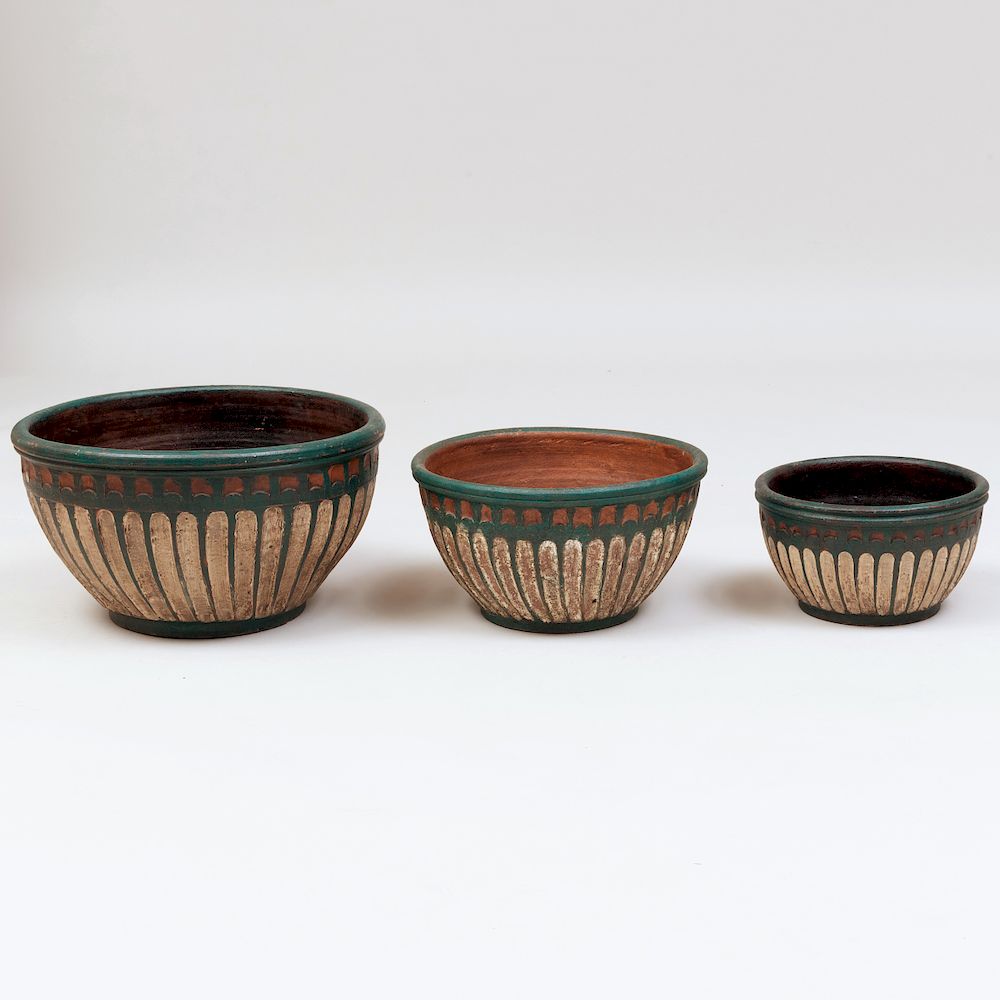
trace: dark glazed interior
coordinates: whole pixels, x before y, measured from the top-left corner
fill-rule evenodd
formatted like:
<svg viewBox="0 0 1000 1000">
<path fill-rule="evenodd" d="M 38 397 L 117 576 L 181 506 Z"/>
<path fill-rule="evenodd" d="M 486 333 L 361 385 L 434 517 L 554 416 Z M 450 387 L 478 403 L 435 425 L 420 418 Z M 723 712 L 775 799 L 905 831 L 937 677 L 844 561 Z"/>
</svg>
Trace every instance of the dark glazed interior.
<svg viewBox="0 0 1000 1000">
<path fill-rule="evenodd" d="M 505 434 L 457 442 L 443 447 L 426 459 L 425 466 L 430 473 L 466 482 L 506 487 L 562 489 L 600 487 L 667 476 L 690 468 L 694 463 L 693 456 L 680 448 L 659 441 L 603 434 L 541 431 Z"/>
<path fill-rule="evenodd" d="M 130 450 L 189 450 L 255 448 L 302 443 L 336 436 L 361 428 L 368 421 L 364 411 L 335 399 L 278 391 L 226 390 L 212 391 L 187 391 L 99 401 L 64 410 L 36 422 L 29 430 L 37 437 L 71 445 Z"/>
<path fill-rule="evenodd" d="M 773 492 L 791 498 L 837 505 L 868 506 L 894 506 L 941 501 L 961 496 L 973 490 L 977 484 L 968 476 L 918 463 L 896 461 L 859 461 L 850 463 L 804 463 L 771 477 L 768 485 Z"/>
</svg>

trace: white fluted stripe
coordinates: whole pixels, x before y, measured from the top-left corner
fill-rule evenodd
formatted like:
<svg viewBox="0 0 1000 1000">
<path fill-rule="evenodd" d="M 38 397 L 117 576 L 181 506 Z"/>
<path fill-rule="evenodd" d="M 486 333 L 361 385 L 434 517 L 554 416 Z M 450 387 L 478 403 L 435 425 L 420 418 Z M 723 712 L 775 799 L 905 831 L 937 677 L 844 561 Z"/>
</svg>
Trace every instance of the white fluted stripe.
<svg viewBox="0 0 1000 1000">
<path fill-rule="evenodd" d="M 545 601 L 551 620 L 557 622 L 566 622 L 567 615 L 563 604 L 558 549 L 554 542 L 547 540 L 541 543 L 538 548 L 538 563 L 542 589 Z"/>
<path fill-rule="evenodd" d="M 345 493 L 337 502 L 336 515 L 324 550 L 305 592 L 305 599 L 308 600 L 331 571 L 337 559 L 341 544 L 346 534 L 350 519 L 352 504 L 351 497 Z"/>
<path fill-rule="evenodd" d="M 537 576 L 534 548 L 531 543 L 525 540 L 518 540 L 515 544 L 515 562 L 519 581 L 527 603 L 536 619 L 543 622 L 550 622 L 551 618 L 542 598 L 539 582 Z"/>
<path fill-rule="evenodd" d="M 178 620 L 190 622 L 196 619 L 185 588 L 181 580 L 176 556 L 172 522 L 166 514 L 157 512 L 150 515 L 149 526 L 150 547 L 153 553 L 154 564 L 166 597 L 176 615 Z"/>
<path fill-rule="evenodd" d="M 97 601 L 108 607 L 108 597 L 100 588 L 99 584 L 83 569 L 71 554 L 56 523 L 50 505 L 45 499 L 29 496 L 30 502 L 44 533 L 57 554 L 72 574 Z"/>
<path fill-rule="evenodd" d="M 895 595 L 892 612 L 897 615 L 904 613 L 909 600 L 914 570 L 916 562 L 915 555 L 912 551 L 907 551 L 900 556 Z"/>
<path fill-rule="evenodd" d="M 563 544 L 563 585 L 567 619 L 578 622 L 582 620 L 583 551 L 581 542 L 576 539 L 570 539 Z"/>
<path fill-rule="evenodd" d="M 481 530 L 477 530 L 471 537 L 471 544 L 475 564 L 495 603 L 500 606 L 505 614 L 513 618 L 524 618 L 516 602 L 510 599 L 490 558 L 489 547 L 485 535 Z"/>
<path fill-rule="evenodd" d="M 314 573 L 324 550 L 330 539 L 333 517 L 333 501 L 326 499 L 319 503 L 308 549 L 302 561 L 295 587 L 288 600 L 288 606 L 294 608 L 303 603 Z"/>
<path fill-rule="evenodd" d="M 788 586 L 799 600 L 808 600 L 806 595 L 800 587 L 798 582 L 792 570 L 792 566 L 789 556 L 788 549 L 782 541 L 779 541 L 777 545 L 778 555 L 783 572 L 783 576 Z"/>
<path fill-rule="evenodd" d="M 584 620 L 589 621 L 596 619 L 599 609 L 600 595 L 603 576 L 605 553 L 605 546 L 603 541 L 599 539 L 594 539 L 588 542 L 585 554 L 585 562 L 583 596 L 583 614 Z"/>
<path fill-rule="evenodd" d="M 629 544 L 617 596 L 614 603 L 613 614 L 618 615 L 622 614 L 626 608 L 631 606 L 630 598 L 642 567 L 642 561 L 646 546 L 647 538 L 645 534 L 637 531 Z"/>
<path fill-rule="evenodd" d="M 803 553 L 803 564 L 809 588 L 817 605 L 826 610 L 832 610 L 832 605 L 826 594 L 819 572 L 819 566 L 813 551 L 807 548 Z"/>
<path fill-rule="evenodd" d="M 844 613 L 845 607 L 837 576 L 837 568 L 832 555 L 829 551 L 823 550 L 820 554 L 819 562 L 823 588 L 832 610 L 837 613 Z"/>
<path fill-rule="evenodd" d="M 493 539 L 492 549 L 493 559 L 497 575 L 502 587 L 507 603 L 515 612 L 514 616 L 526 620 L 531 620 L 532 616 L 520 592 L 516 581 L 514 568 L 507 540 L 501 537 L 497 537 Z"/>
</svg>

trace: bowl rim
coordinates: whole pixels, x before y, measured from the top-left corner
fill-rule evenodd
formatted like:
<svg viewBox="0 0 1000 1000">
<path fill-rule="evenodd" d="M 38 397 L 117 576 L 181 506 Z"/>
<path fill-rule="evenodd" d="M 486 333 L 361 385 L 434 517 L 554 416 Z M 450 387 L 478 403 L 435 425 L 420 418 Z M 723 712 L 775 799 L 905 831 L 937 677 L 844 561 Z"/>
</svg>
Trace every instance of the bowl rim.
<svg viewBox="0 0 1000 1000">
<path fill-rule="evenodd" d="M 29 459 L 75 466 L 143 471 L 176 471 L 181 470 L 208 471 L 238 468 L 280 466 L 363 453 L 380 442 L 384 435 L 385 423 L 380 413 L 369 404 L 351 397 L 315 390 L 277 386 L 222 384 L 178 386 L 115 392 L 83 397 L 40 409 L 21 419 L 11 430 L 11 441 L 16 451 Z M 192 392 L 209 393 L 233 391 L 279 393 L 312 398 L 334 400 L 359 409 L 367 419 L 361 427 L 343 434 L 297 443 L 250 448 L 148 450 L 107 448 L 54 441 L 36 436 L 31 429 L 37 422 L 84 405 Z"/>
<path fill-rule="evenodd" d="M 531 426 L 500 428 L 472 432 L 443 439 L 421 449 L 411 460 L 411 473 L 418 483 L 434 492 L 453 493 L 494 501 L 527 502 L 546 505 L 604 502 L 615 502 L 632 497 L 674 492 L 701 480 L 707 472 L 708 462 L 706 454 L 700 449 L 682 440 L 653 434 L 617 429 L 557 426 Z M 678 472 L 650 479 L 626 481 L 603 486 L 555 488 L 549 487 L 510 487 L 451 478 L 428 471 L 426 461 L 441 448 L 465 441 L 484 439 L 501 435 L 536 434 L 540 433 L 593 434 L 653 441 L 677 447 L 689 453 L 693 459 L 692 465 Z"/>
<path fill-rule="evenodd" d="M 983 476 L 969 469 L 952 463 L 903 456 L 854 455 L 811 458 L 781 464 L 766 471 L 757 478 L 755 485 L 755 497 L 761 505 L 833 519 L 866 519 L 905 518 L 955 513 L 982 506 L 988 498 L 989 484 Z M 774 490 L 769 484 L 776 475 L 801 470 L 819 465 L 847 466 L 858 463 L 882 462 L 908 465 L 958 475 L 973 480 L 973 489 L 954 497 L 917 503 L 888 505 L 844 505 L 792 497 Z"/>
</svg>

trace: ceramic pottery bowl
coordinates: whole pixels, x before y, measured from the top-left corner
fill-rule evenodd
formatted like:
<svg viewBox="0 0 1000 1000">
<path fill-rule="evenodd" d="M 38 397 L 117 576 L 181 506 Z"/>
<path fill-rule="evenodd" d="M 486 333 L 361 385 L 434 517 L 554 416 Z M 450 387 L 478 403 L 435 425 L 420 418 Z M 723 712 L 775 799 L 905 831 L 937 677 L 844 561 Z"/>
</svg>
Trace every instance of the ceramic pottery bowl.
<svg viewBox="0 0 1000 1000">
<path fill-rule="evenodd" d="M 18 423 L 12 432 L 30 502 L 49 542 L 74 576 L 120 626 L 147 634 L 178 637 L 217 637 L 260 631 L 292 620 L 356 539 L 370 506 L 384 421 L 372 406 L 328 393 L 279 388 L 214 386 L 152 390 L 92 397 L 41 410 Z"/>
<path fill-rule="evenodd" d="M 488 431 L 447 439 L 417 453 L 411 464 L 434 541 L 451 574 L 479 605 L 487 620 L 510 628 L 541 632 L 579 632 L 612 626 L 628 620 L 674 564 L 688 531 L 707 461 L 703 452 L 688 444 L 663 437 L 619 431 L 564 428 L 531 428 Z"/>
<path fill-rule="evenodd" d="M 790 463 L 765 472 L 755 484 L 765 542 L 776 569 L 804 612 L 829 621 L 860 625 L 895 625 L 918 621 L 936 614 L 944 600 L 957 585 L 973 556 L 989 484 L 980 475 L 959 466 L 907 458 L 841 457 Z"/>
</svg>

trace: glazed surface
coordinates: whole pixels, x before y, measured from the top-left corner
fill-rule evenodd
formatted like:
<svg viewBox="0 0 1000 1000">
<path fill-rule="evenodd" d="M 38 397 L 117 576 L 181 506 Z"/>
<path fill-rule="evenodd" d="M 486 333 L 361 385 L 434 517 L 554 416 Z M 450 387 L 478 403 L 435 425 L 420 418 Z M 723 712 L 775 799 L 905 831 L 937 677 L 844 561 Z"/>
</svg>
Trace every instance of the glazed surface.
<svg viewBox="0 0 1000 1000">
<path fill-rule="evenodd" d="M 145 451 L 200 450 L 271 447 L 326 439 L 363 428 L 368 416 L 359 408 L 336 398 L 275 390 L 228 389 L 171 391 L 138 397 L 97 400 L 59 410 L 31 424 L 30 433 L 44 440 L 79 446 Z"/>
<path fill-rule="evenodd" d="M 767 484 L 774 493 L 788 498 L 841 506 L 896 506 L 944 501 L 965 495 L 976 487 L 975 480 L 961 473 L 914 461 L 874 460 L 835 461 L 819 460 L 797 464 L 772 475 Z"/>
<path fill-rule="evenodd" d="M 518 488 L 568 489 L 609 486 L 669 476 L 692 467 L 694 457 L 683 449 L 663 442 L 634 437 L 588 432 L 526 431 L 472 438 L 445 445 L 427 457 L 425 464 L 428 472 L 462 482 Z"/>
</svg>

